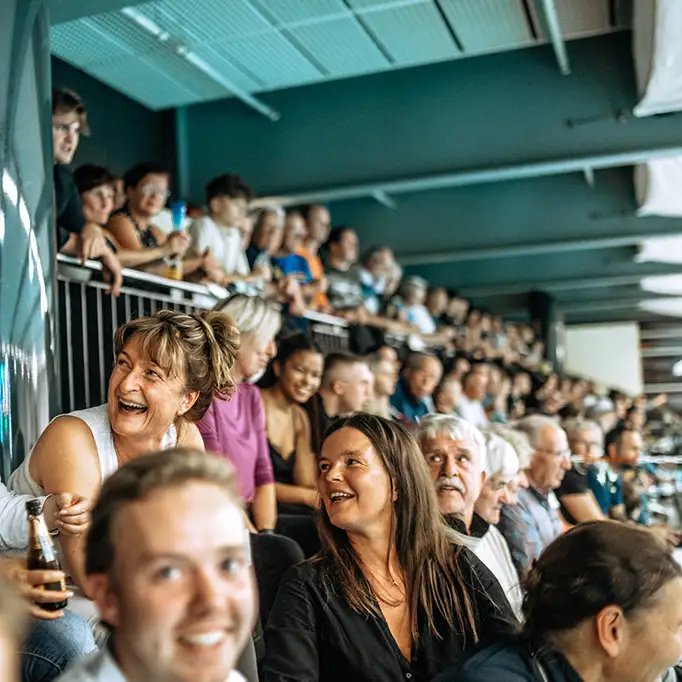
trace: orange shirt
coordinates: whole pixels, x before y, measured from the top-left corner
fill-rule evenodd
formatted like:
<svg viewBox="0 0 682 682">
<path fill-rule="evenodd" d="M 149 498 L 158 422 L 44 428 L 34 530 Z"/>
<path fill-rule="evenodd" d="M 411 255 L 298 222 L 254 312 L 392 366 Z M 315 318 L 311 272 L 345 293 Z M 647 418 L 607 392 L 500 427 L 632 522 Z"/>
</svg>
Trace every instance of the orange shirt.
<svg viewBox="0 0 682 682">
<path fill-rule="evenodd" d="M 319 281 L 324 275 L 323 267 L 319 256 L 311 254 L 306 247 L 301 247 L 295 252 L 299 255 L 306 259 L 312 276 L 312 281 Z M 314 303 L 317 309 L 328 307 L 328 300 L 326 294 L 320 292 L 315 296 Z"/>
</svg>

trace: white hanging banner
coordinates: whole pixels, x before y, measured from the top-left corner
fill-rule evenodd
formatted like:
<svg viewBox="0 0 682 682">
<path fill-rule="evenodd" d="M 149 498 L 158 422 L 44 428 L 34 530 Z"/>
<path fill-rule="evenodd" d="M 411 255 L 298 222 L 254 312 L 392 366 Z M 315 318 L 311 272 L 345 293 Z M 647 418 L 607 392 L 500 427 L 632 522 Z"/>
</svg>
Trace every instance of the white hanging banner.
<svg viewBox="0 0 682 682">
<path fill-rule="evenodd" d="M 633 54 L 640 101 L 634 109 L 634 115 L 640 117 L 682 110 L 682 2 L 678 0 L 635 0 L 633 8 Z"/>
</svg>

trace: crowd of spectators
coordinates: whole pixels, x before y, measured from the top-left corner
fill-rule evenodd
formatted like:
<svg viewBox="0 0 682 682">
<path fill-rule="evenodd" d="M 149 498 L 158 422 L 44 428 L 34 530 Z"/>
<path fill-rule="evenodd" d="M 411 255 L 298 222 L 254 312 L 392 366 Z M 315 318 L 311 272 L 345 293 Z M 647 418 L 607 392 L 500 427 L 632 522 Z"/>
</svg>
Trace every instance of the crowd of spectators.
<svg viewBox="0 0 682 682">
<path fill-rule="evenodd" d="M 242 680 L 235 668 L 269 682 L 433 680 L 571 682 L 652 682 L 675 679 L 675 665 L 682 656 L 682 572 L 671 552 L 680 539 L 674 524 L 654 513 L 649 493 L 670 472 L 639 461 L 652 439 L 649 417 L 665 400 L 600 391 L 591 381 L 554 373 L 534 330 L 473 308 L 460 295 L 403 274 L 388 245 L 370 246 L 361 256 L 356 232 L 348 226 L 332 227 L 329 208 L 318 204 L 286 211 L 276 205 L 250 213 L 251 189 L 235 174 L 214 178 L 206 188 L 207 212 L 195 212 L 188 231 L 169 231 L 154 223 L 169 196 L 169 174 L 158 165 L 140 164 L 118 179 L 97 165 L 66 171 L 88 120 L 76 94 L 58 90 L 53 103 L 58 240 L 61 251 L 102 260 L 117 293 L 121 265 L 162 272 L 168 258 L 182 258 L 185 276 L 226 288 L 228 294 L 213 310 L 192 314 L 168 310 L 126 322 L 115 332 L 115 361 L 105 404 L 55 418 L 0 493 L 0 548 L 22 550 L 27 544 L 22 512 L 25 500 L 44 497 L 46 522 L 55 531 L 70 593 L 35 590 L 44 580 L 19 560 L 0 561 L 0 571 L 34 603 L 31 626 L 18 645 L 25 682 L 50 682 L 75 663 L 62 682 L 166 680 L 220 682 Z M 306 326 L 305 310 L 334 314 L 360 330 L 353 352 L 324 353 Z M 0 651 L 15 629 L 1 614 L 14 603 L 0 591 Z M 45 611 L 38 604 L 70 597 L 68 612 Z M 240 652 L 253 650 L 253 661 L 237 660 Z M 412 343 L 392 343 L 396 332 Z"/>
</svg>

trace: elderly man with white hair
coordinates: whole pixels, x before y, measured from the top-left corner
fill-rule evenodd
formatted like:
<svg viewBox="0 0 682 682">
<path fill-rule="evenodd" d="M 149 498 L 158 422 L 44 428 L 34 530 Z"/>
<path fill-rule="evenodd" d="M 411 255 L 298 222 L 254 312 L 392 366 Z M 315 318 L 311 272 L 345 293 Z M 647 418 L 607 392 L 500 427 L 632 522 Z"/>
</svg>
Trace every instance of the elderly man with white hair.
<svg viewBox="0 0 682 682">
<path fill-rule="evenodd" d="M 562 533 L 562 525 L 558 510 L 560 505 L 553 491 L 560 487 L 565 474 L 571 467 L 570 452 L 566 434 L 556 421 L 546 416 L 533 415 L 514 423 L 514 428 L 526 434 L 533 449 L 528 467 L 525 472 L 529 487 L 519 489 L 516 505 L 505 504 L 502 508 L 499 527 L 509 546 L 520 580 L 524 579 L 533 562 L 548 545 Z"/>
<path fill-rule="evenodd" d="M 480 431 L 459 417 L 453 415 L 429 414 L 421 422 L 417 433 L 420 446 L 436 488 L 440 509 L 459 542 L 469 548 L 490 570 L 498 580 L 518 618 L 519 617 L 522 597 L 519 581 L 505 540 L 496 528 L 475 512 L 476 502 L 486 484 L 486 442 Z M 500 466 L 499 457 L 494 454 L 494 480 L 502 467 L 507 475 L 514 465 L 504 461 Z M 511 447 L 510 451 L 518 469 L 518 463 Z M 509 453 L 505 451 L 504 457 L 509 458 Z"/>
</svg>

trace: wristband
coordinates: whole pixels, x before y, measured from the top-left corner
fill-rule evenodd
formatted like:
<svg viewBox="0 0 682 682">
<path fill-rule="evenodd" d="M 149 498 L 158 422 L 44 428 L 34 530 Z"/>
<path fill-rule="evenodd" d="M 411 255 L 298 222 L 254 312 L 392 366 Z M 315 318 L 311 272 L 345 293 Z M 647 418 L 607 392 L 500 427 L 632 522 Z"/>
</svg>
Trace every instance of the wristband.
<svg viewBox="0 0 682 682">
<path fill-rule="evenodd" d="M 258 531 L 259 536 L 260 535 L 274 535 L 275 533 L 274 529 L 262 529 Z"/>
</svg>

